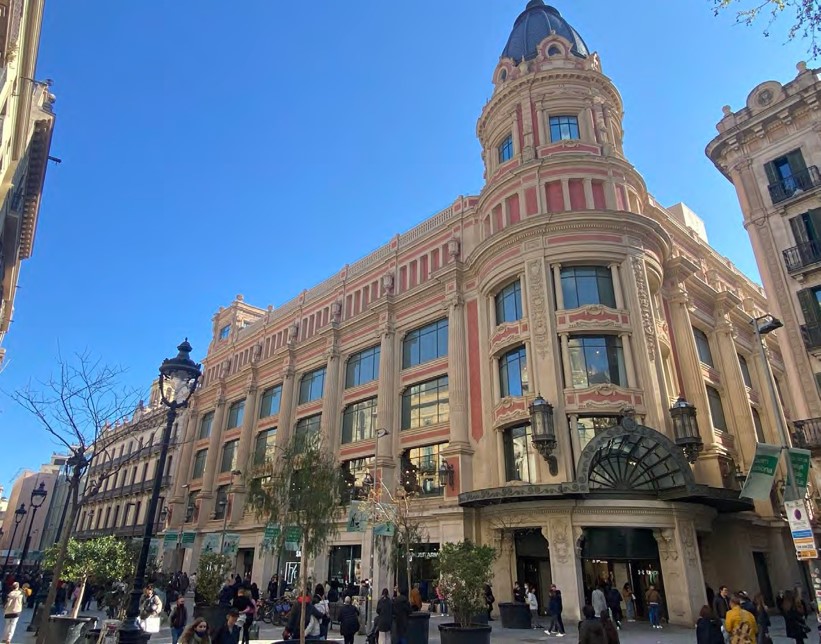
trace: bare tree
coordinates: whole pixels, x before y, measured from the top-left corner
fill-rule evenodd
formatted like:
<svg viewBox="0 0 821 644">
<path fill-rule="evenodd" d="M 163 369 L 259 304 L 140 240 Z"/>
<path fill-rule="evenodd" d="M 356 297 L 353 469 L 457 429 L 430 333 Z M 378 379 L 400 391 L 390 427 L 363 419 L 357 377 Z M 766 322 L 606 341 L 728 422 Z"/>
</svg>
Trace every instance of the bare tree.
<svg viewBox="0 0 821 644">
<path fill-rule="evenodd" d="M 770 36 L 770 31 L 775 22 L 785 13 L 792 14 L 792 23 L 788 32 L 788 39 L 792 40 L 799 36 L 810 41 L 808 51 L 814 59 L 821 53 L 821 45 L 818 38 L 821 27 L 821 0 L 712 0 L 715 16 L 731 7 L 736 7 L 736 22 L 749 26 L 756 22 L 760 17 L 767 21 L 764 30 L 765 37 Z"/>
<path fill-rule="evenodd" d="M 71 455 L 67 461 L 68 493 L 69 510 L 66 523 L 67 529 L 63 530 L 55 558 L 52 581 L 43 610 L 49 615 L 55 599 L 58 581 L 65 565 L 69 542 L 80 508 L 99 492 L 105 481 L 119 470 L 123 463 L 114 459 L 112 445 L 120 439 L 118 426 L 132 414 L 136 406 L 137 394 L 121 386 L 120 381 L 125 369 L 105 364 L 87 352 L 75 354 L 71 362 L 58 355 L 57 372 L 45 380 L 30 384 L 9 395 L 13 400 L 37 418 L 42 428 L 67 449 Z M 36 644 L 45 644 L 46 629 L 40 628 Z M 142 450 L 136 450 L 127 460 L 139 458 Z"/>
</svg>

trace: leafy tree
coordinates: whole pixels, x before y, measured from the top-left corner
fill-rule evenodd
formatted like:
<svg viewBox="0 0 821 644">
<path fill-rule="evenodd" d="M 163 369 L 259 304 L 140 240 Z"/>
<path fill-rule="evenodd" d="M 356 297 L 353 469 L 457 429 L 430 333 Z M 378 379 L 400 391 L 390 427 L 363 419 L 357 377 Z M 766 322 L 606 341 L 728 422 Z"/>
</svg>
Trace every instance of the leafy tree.
<svg viewBox="0 0 821 644">
<path fill-rule="evenodd" d="M 763 15 L 767 21 L 764 31 L 765 38 L 770 35 L 770 30 L 775 22 L 785 13 L 792 14 L 792 24 L 788 32 L 788 39 L 791 40 L 798 36 L 810 41 L 808 51 L 814 59 L 821 53 L 821 47 L 818 38 L 821 27 L 821 0 L 713 0 L 715 15 L 731 7 L 741 7 L 735 10 L 737 22 L 750 26 Z"/>
<path fill-rule="evenodd" d="M 485 610 L 484 585 L 490 583 L 492 576 L 492 566 L 496 556 L 495 548 L 483 545 L 479 546 L 468 540 L 458 543 L 443 543 L 439 552 L 440 586 L 458 625 L 463 627 L 471 624 L 472 618 Z"/>
<path fill-rule="evenodd" d="M 200 554 L 197 572 L 197 593 L 202 596 L 205 602 L 209 605 L 216 605 L 220 590 L 231 570 L 231 563 L 229 557 L 220 553 L 209 552 Z"/>
<path fill-rule="evenodd" d="M 133 574 L 134 560 L 127 543 L 112 536 L 106 536 L 83 541 L 70 539 L 63 561 L 61 578 L 78 582 L 80 589 L 78 596 L 82 597 L 88 583 L 104 585 L 112 581 L 121 581 Z M 46 553 L 44 562 L 45 568 L 54 568 L 60 553 L 60 545 L 55 545 Z M 77 601 L 72 609 L 71 617 L 77 618 L 81 603 Z"/>
<path fill-rule="evenodd" d="M 339 471 L 334 457 L 315 436 L 304 437 L 295 434 L 284 447 L 278 447 L 273 456 L 263 464 L 252 468 L 246 501 L 259 520 L 283 526 L 277 539 L 277 548 L 284 542 L 288 526 L 299 529 L 301 534 L 302 558 L 300 569 L 303 591 L 309 593 L 307 560 L 322 553 L 326 544 L 338 532 L 335 516 L 338 510 L 339 488 Z M 305 604 L 301 601 L 300 642 L 305 642 L 304 614 Z"/>
</svg>

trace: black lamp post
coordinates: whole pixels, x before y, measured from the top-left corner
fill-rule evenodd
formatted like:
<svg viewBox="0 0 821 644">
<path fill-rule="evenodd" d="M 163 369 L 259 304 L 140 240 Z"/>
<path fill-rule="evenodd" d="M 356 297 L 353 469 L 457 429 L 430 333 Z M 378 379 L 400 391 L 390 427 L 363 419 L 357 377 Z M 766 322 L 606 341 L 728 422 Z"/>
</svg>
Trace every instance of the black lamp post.
<svg viewBox="0 0 821 644">
<path fill-rule="evenodd" d="M 178 347 L 179 354 L 174 358 L 164 360 L 159 370 L 159 390 L 163 404 L 168 408 L 166 425 L 163 431 L 160 450 L 149 505 L 145 517 L 141 550 L 137 565 L 134 582 L 124 622 L 120 628 L 118 641 L 122 644 L 141 644 L 150 640 L 150 634 L 144 632 L 139 624 L 140 600 L 143 591 L 151 541 L 155 523 L 166 459 L 173 426 L 179 410 L 185 407 L 196 388 L 201 372 L 201 366 L 190 359 L 191 346 L 186 339 Z M 165 385 L 168 380 L 173 387 L 173 395 L 169 401 L 165 394 Z"/>
<path fill-rule="evenodd" d="M 2 581 L 4 582 L 12 547 L 15 541 L 17 529 L 27 513 L 27 511 L 24 503 L 21 503 L 19 508 L 14 513 L 14 527 L 11 539 L 8 546 L 7 553 L 2 570 Z M 5 594 L 5 583 L 2 584 L 3 590 L 3 594 Z"/>
<path fill-rule="evenodd" d="M 669 410 L 672 421 L 675 443 L 682 449 L 689 463 L 696 463 L 703 446 L 703 442 L 699 433 L 696 418 L 696 407 L 680 396 Z"/>
<path fill-rule="evenodd" d="M 41 482 L 38 487 L 32 490 L 30 498 L 30 507 L 32 511 L 28 526 L 27 533 L 22 554 L 18 566 L 16 576 L 19 577 L 22 570 L 23 564 L 29 550 L 33 525 L 37 511 L 44 503 L 48 494 L 45 488 L 45 483 Z"/>
<path fill-rule="evenodd" d="M 554 407 L 538 394 L 530 406 L 532 441 L 533 445 L 547 462 L 557 445 L 554 422 Z"/>
</svg>

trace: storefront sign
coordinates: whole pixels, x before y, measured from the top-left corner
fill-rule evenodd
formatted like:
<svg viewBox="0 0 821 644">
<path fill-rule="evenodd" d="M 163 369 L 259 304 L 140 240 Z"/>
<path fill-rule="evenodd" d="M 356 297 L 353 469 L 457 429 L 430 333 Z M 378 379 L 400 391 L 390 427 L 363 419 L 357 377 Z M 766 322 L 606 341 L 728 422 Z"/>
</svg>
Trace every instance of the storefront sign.
<svg viewBox="0 0 821 644">
<path fill-rule="evenodd" d="M 794 448 L 789 448 L 788 453 L 796 480 L 796 485 L 803 496 L 806 491 L 808 480 L 811 457 L 810 451 L 804 449 Z"/>
<path fill-rule="evenodd" d="M 240 538 L 240 534 L 225 534 L 223 539 L 222 552 L 225 555 L 231 557 L 235 557 L 238 553 Z"/>
<path fill-rule="evenodd" d="M 379 536 L 392 537 L 395 531 L 393 523 L 382 523 L 374 525 L 373 530 L 373 536 Z"/>
<path fill-rule="evenodd" d="M 176 547 L 177 542 L 179 538 L 179 533 L 173 530 L 169 530 L 164 533 L 163 540 L 163 548 L 172 547 Z"/>
<path fill-rule="evenodd" d="M 785 501 L 784 505 L 795 547 L 798 559 L 818 559 L 818 552 L 804 499 L 792 501 Z"/>
<path fill-rule="evenodd" d="M 782 447 L 759 443 L 756 446 L 756 453 L 740 494 L 741 497 L 758 500 L 765 500 L 769 498 Z"/>
<path fill-rule="evenodd" d="M 361 508 L 361 502 L 357 501 L 352 501 L 350 504 L 346 528 L 346 532 L 364 532 L 367 522 L 367 517 Z"/>
<path fill-rule="evenodd" d="M 300 528 L 295 526 L 285 528 L 285 546 L 286 550 L 295 551 L 299 550 L 302 537 L 302 532 Z"/>
<path fill-rule="evenodd" d="M 206 533 L 203 537 L 201 549 L 202 553 L 212 553 L 219 552 L 220 548 L 220 534 L 216 533 Z"/>
<path fill-rule="evenodd" d="M 268 542 L 272 542 L 276 541 L 279 537 L 281 533 L 281 529 L 279 525 L 274 523 L 269 523 L 265 529 L 264 536 L 264 540 Z"/>
<path fill-rule="evenodd" d="M 186 531 L 182 533 L 181 546 L 183 548 L 193 548 L 195 542 L 196 536 L 196 532 L 190 531 Z"/>
</svg>

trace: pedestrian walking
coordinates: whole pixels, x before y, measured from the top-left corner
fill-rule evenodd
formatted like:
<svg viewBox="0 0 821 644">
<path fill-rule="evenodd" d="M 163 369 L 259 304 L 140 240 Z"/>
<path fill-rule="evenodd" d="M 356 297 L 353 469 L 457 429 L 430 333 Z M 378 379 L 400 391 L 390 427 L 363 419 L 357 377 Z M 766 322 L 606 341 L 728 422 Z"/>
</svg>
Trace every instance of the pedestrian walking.
<svg viewBox="0 0 821 644">
<path fill-rule="evenodd" d="M 755 615 L 758 628 L 758 632 L 756 644 L 769 644 L 771 640 L 769 633 L 771 622 L 762 593 L 758 593 L 754 599 L 754 605 L 756 609 Z"/>
<path fill-rule="evenodd" d="M 565 630 L 562 619 L 563 605 L 561 592 L 555 585 L 551 585 L 548 606 L 548 614 L 550 618 L 549 626 L 546 632 L 548 635 L 553 634 L 559 637 L 565 637 Z"/>
<path fill-rule="evenodd" d="M 20 588 L 20 584 L 16 581 L 12 583 L 11 590 L 8 594 L 6 600 L 4 607 L 4 618 L 5 626 L 3 643 L 10 644 L 14 635 L 19 618 L 23 609 L 24 593 Z"/>
<path fill-rule="evenodd" d="M 579 622 L 579 644 L 608 644 L 607 637 L 600 619 L 598 619 L 592 606 L 588 604 L 584 606 L 582 610 L 583 620 Z"/>
<path fill-rule="evenodd" d="M 393 627 L 392 631 L 396 634 L 397 641 L 392 644 L 407 644 L 407 636 L 409 617 L 412 611 L 407 595 L 407 591 L 403 588 L 400 588 L 397 595 L 392 601 L 392 609 Z"/>
<path fill-rule="evenodd" d="M 791 594 L 785 594 L 782 605 L 782 611 L 784 615 L 787 638 L 793 639 L 796 644 L 802 644 L 806 641 L 807 636 L 811 629 L 806 625 L 805 617 L 802 611 L 797 607 L 795 598 Z"/>
<path fill-rule="evenodd" d="M 392 602 L 387 588 L 383 588 L 376 610 L 377 615 L 376 620 L 376 627 L 379 634 L 378 644 L 391 644 L 391 632 L 393 617 Z"/>
<path fill-rule="evenodd" d="M 607 640 L 607 644 L 620 644 L 618 630 L 614 622 L 611 618 L 609 610 L 605 610 L 600 614 L 600 618 Z"/>
<path fill-rule="evenodd" d="M 211 644 L 211 640 L 209 634 L 209 628 L 207 622 L 202 618 L 196 618 L 188 628 L 183 633 L 179 641 L 179 644 Z"/>
<path fill-rule="evenodd" d="M 531 624 L 533 629 L 542 629 L 543 627 L 539 622 L 539 604 L 536 592 L 536 588 L 534 585 L 526 583 L 526 599 L 531 615 Z"/>
<path fill-rule="evenodd" d="M 184 631 L 188 620 L 188 616 L 184 597 L 180 596 L 174 604 L 169 615 L 169 621 L 171 633 L 172 644 L 177 644 Z"/>
<path fill-rule="evenodd" d="M 256 610 L 256 605 L 251 596 L 250 590 L 240 587 L 237 598 L 233 601 L 233 606 L 239 613 L 239 624 L 242 630 L 242 644 L 249 644 L 250 640 L 250 628 L 253 623 Z"/>
<path fill-rule="evenodd" d="M 625 583 L 622 590 L 622 597 L 624 602 L 627 615 L 627 622 L 635 622 L 636 613 L 635 606 L 635 596 L 629 583 Z"/>
<path fill-rule="evenodd" d="M 598 616 L 608 609 L 606 593 L 605 595 L 603 584 L 599 582 L 591 594 L 591 603 L 597 617 Z"/>
<path fill-rule="evenodd" d="M 696 624 L 696 644 L 724 644 L 724 639 L 721 622 L 715 615 L 712 609 L 708 605 L 704 605 L 700 612 L 699 618 Z"/>
<path fill-rule="evenodd" d="M 755 616 L 748 611 L 741 608 L 742 599 L 737 595 L 733 595 L 730 600 L 730 609 L 727 613 L 725 619 L 725 629 L 729 636 L 729 640 L 730 644 L 755 644 L 757 635 L 757 626 Z"/>
<path fill-rule="evenodd" d="M 649 618 L 652 628 L 657 629 L 663 629 L 660 622 L 661 594 L 651 583 L 645 595 L 645 599 L 648 606 L 648 610 Z"/>
<path fill-rule="evenodd" d="M 484 584 L 484 597 L 487 614 L 488 621 L 493 621 L 492 615 L 493 605 L 495 602 L 495 598 L 492 591 L 490 584 Z"/>
<path fill-rule="evenodd" d="M 360 614 L 359 609 L 352 605 L 350 596 L 346 596 L 343 605 L 339 611 L 338 618 L 340 625 L 340 633 L 344 640 L 344 644 L 354 644 L 354 638 L 359 630 L 359 618 Z"/>
<path fill-rule="evenodd" d="M 621 606 L 622 596 L 620 591 L 614 587 L 610 586 L 606 588 L 606 599 L 609 610 L 616 628 L 620 630 L 623 617 Z"/>
</svg>

